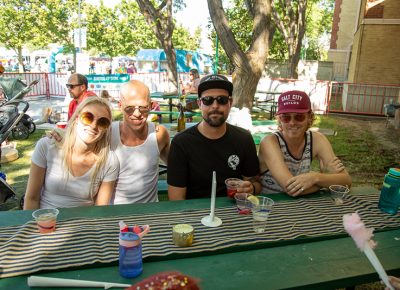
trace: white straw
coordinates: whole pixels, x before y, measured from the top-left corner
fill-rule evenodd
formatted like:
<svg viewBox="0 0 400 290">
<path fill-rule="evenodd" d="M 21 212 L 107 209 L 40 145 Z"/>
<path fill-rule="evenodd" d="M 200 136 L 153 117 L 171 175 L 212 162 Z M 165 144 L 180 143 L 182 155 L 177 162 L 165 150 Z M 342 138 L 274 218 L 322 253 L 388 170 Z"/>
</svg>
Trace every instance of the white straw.
<svg viewBox="0 0 400 290">
<path fill-rule="evenodd" d="M 105 289 L 114 288 L 123 288 L 130 287 L 130 284 L 123 284 L 103 282 L 94 281 L 80 280 L 69 279 L 53 278 L 48 277 L 30 276 L 27 282 L 29 287 L 101 287 Z"/>
<path fill-rule="evenodd" d="M 217 185 L 216 178 L 216 173 L 217 172 L 213 171 L 212 180 L 212 184 L 211 201 L 211 208 L 210 217 L 211 223 L 214 219 L 215 212 L 215 208 L 216 190 L 216 183 Z"/>
</svg>

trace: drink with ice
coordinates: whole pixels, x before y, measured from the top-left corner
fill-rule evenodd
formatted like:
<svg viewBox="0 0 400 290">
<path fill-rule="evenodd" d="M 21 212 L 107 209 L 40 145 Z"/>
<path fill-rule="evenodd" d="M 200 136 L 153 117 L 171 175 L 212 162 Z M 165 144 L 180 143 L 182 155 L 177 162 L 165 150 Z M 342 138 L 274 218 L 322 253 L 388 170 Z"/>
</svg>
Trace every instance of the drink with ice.
<svg viewBox="0 0 400 290">
<path fill-rule="evenodd" d="M 270 211 L 268 210 L 261 210 L 259 211 L 253 212 L 253 228 L 256 233 L 261 233 L 265 232 L 266 225 Z"/>
<path fill-rule="evenodd" d="M 257 233 L 261 233 L 265 232 L 265 230 L 268 218 L 274 204 L 273 200 L 269 198 L 260 196 L 257 196 L 257 201 L 252 202 L 253 227 L 253 230 Z"/>
</svg>

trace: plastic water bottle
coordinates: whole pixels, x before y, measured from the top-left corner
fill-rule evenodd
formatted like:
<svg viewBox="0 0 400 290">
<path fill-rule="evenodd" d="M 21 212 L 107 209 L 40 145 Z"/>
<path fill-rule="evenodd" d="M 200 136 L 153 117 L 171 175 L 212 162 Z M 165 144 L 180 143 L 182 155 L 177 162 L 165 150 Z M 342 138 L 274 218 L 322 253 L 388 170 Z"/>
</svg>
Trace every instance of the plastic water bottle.
<svg viewBox="0 0 400 290">
<path fill-rule="evenodd" d="M 390 168 L 389 172 L 385 176 L 381 193 L 378 206 L 381 210 L 387 213 L 392 214 L 396 214 L 400 205 L 400 168 Z"/>
<path fill-rule="evenodd" d="M 142 249 L 141 240 L 139 236 L 133 232 L 121 232 L 119 236 L 119 272 L 122 277 L 127 278 L 133 278 L 138 276 L 142 273 L 143 269 L 142 256 Z"/>
</svg>

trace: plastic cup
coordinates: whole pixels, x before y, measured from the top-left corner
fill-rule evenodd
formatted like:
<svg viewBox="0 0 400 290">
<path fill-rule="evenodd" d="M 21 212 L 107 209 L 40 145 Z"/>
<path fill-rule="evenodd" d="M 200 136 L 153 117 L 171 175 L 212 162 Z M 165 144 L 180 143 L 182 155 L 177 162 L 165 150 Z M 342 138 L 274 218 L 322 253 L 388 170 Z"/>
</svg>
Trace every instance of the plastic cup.
<svg viewBox="0 0 400 290">
<path fill-rule="evenodd" d="M 229 178 L 225 180 L 225 182 L 227 190 L 227 196 L 231 198 L 235 198 L 234 197 L 237 191 L 237 189 L 243 181 L 243 180 L 236 178 Z"/>
<path fill-rule="evenodd" d="M 260 196 L 257 196 L 258 202 L 258 204 L 253 203 L 251 208 L 252 212 L 253 220 L 253 230 L 257 233 L 261 233 L 265 232 L 265 230 L 268 218 L 274 204 L 273 200 L 269 198 Z"/>
<path fill-rule="evenodd" d="M 335 205 L 341 205 L 344 203 L 343 199 L 347 193 L 348 194 L 350 191 L 350 190 L 347 186 L 339 185 L 332 185 L 330 186 L 329 187 L 330 193 Z"/>
<path fill-rule="evenodd" d="M 63 129 L 65 129 L 66 128 L 68 123 L 63 121 L 58 122 L 56 124 L 56 128 Z"/>
<path fill-rule="evenodd" d="M 235 199 L 238 212 L 240 214 L 246 215 L 251 213 L 251 206 L 252 206 L 251 202 L 247 199 L 250 194 L 246 193 L 236 193 L 234 197 Z"/>
<path fill-rule="evenodd" d="M 56 222 L 58 213 L 59 215 L 59 210 L 57 209 L 38 209 L 32 213 L 32 215 L 35 219 L 37 223 L 38 229 L 41 234 L 54 232 L 56 228 Z"/>
</svg>

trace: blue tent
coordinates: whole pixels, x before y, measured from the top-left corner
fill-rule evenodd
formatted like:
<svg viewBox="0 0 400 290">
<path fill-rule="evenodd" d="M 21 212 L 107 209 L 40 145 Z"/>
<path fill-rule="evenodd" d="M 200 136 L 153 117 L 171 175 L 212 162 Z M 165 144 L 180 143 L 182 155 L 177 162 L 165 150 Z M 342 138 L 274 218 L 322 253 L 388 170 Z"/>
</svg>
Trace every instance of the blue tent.
<svg viewBox="0 0 400 290">
<path fill-rule="evenodd" d="M 212 58 L 208 55 L 200 53 L 196 51 L 180 50 L 175 50 L 177 57 L 177 64 L 178 72 L 189 72 L 190 69 L 194 68 L 198 69 L 200 74 L 206 74 L 211 72 L 212 64 Z M 138 72 L 161 72 L 167 70 L 167 66 L 166 55 L 163 49 L 143 49 L 139 50 L 136 56 L 137 66 Z"/>
</svg>

